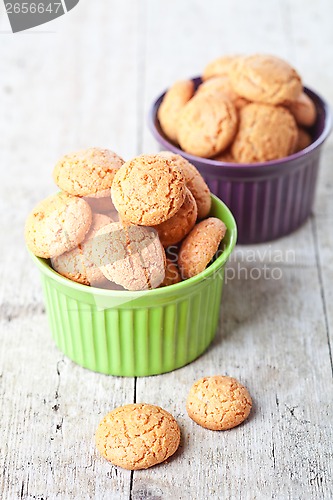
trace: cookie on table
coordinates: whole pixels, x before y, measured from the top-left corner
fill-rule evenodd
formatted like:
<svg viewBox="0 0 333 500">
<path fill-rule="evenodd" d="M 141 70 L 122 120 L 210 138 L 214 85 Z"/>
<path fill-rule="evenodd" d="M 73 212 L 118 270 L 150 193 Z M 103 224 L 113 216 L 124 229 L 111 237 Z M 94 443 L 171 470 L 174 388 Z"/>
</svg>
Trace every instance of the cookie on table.
<svg viewBox="0 0 333 500">
<path fill-rule="evenodd" d="M 237 130 L 238 119 L 236 110 L 233 104 L 223 93 L 217 91 L 214 93 L 207 93 L 203 92 L 196 95 L 184 106 L 179 115 L 178 122 L 178 141 L 182 149 L 188 153 L 201 157 L 208 158 L 214 156 L 228 147 L 235 135 Z"/>
<path fill-rule="evenodd" d="M 205 81 L 197 88 L 197 94 L 202 92 L 211 93 L 215 93 L 215 91 L 222 92 L 234 105 L 236 109 L 240 109 L 250 102 L 248 100 L 238 95 L 234 90 L 231 84 L 228 76 L 215 76 Z"/>
<path fill-rule="evenodd" d="M 233 88 L 236 93 L 250 101 L 275 105 L 286 104 L 296 100 L 302 92 L 302 82 L 300 76 L 293 67 L 283 60 L 275 56 L 258 54 L 239 58 L 230 73 L 230 80 Z"/>
<path fill-rule="evenodd" d="M 127 226 L 117 222 L 102 227 L 96 234 L 95 238 L 98 244 L 94 245 L 93 262 L 107 279 L 123 287 L 128 290 L 144 290 L 156 288 L 161 284 L 165 276 L 165 252 L 157 233 L 153 228 L 131 225 Z"/>
<path fill-rule="evenodd" d="M 112 200 L 122 220 L 134 224 L 152 226 L 160 224 L 173 216 L 180 208 L 184 202 L 186 194 L 186 185 L 184 176 L 181 170 L 171 161 L 158 155 L 142 155 L 124 164 L 119 170 L 115 176 L 111 190 Z"/>
<path fill-rule="evenodd" d="M 202 80 L 205 81 L 214 77 L 221 76 L 229 76 L 232 69 L 240 56 L 232 55 L 220 57 L 208 63 L 203 72 Z"/>
<path fill-rule="evenodd" d="M 310 127 L 313 126 L 316 120 L 317 114 L 316 108 L 314 103 L 308 95 L 303 91 L 298 98 L 294 101 L 289 104 L 288 108 L 293 115 L 298 125 L 306 127 Z"/>
<path fill-rule="evenodd" d="M 106 283 L 106 279 L 98 266 L 95 265 L 94 260 L 95 247 L 99 244 L 98 238 L 96 236 L 97 232 L 103 227 L 111 223 L 112 219 L 104 214 L 93 214 L 92 223 L 89 231 L 86 236 L 85 240 L 79 245 L 73 249 L 55 258 L 51 259 L 51 263 L 54 270 L 67 278 L 82 284 L 94 286 L 100 286 Z"/>
<path fill-rule="evenodd" d="M 286 157 L 294 152 L 298 136 L 297 126 L 294 118 L 290 112 L 284 107 L 265 104 L 251 103 L 240 110 L 240 119 L 238 132 L 231 147 L 231 152 L 236 161 L 240 163 L 244 163 L 263 162 L 280 158 Z"/>
<path fill-rule="evenodd" d="M 295 152 L 299 152 L 307 147 L 312 143 L 312 139 L 310 135 L 307 131 L 300 127 L 298 129 L 298 136 L 296 145 L 295 150 Z"/>
<path fill-rule="evenodd" d="M 226 226 L 221 220 L 213 217 L 211 217 L 196 224 L 192 230 L 184 240 L 181 245 L 178 260 L 178 265 L 183 279 L 191 278 L 204 270 L 215 255 L 219 247 L 220 243 L 224 237 L 226 232 Z"/>
<path fill-rule="evenodd" d="M 166 260 L 165 278 L 164 279 L 160 286 L 161 287 L 169 286 L 180 282 L 182 281 L 179 269 L 176 262 L 167 257 Z"/>
<path fill-rule="evenodd" d="M 174 216 L 158 225 L 154 226 L 154 228 L 157 232 L 160 240 L 164 248 L 178 243 L 189 233 L 196 223 L 197 217 L 197 207 L 196 202 L 190 190 L 186 187 L 186 196 L 183 204 Z"/>
<path fill-rule="evenodd" d="M 186 408 L 190 418 L 203 427 L 212 430 L 227 430 L 239 425 L 249 416 L 252 406 L 252 400 L 249 393 L 246 388 L 235 379 L 227 376 L 212 376 L 202 378 L 193 385 L 190 391 L 187 399 Z"/>
<path fill-rule="evenodd" d="M 169 139 L 174 142 L 177 142 L 177 123 L 179 112 L 183 107 L 192 97 L 194 93 L 194 84 L 192 80 L 182 80 L 184 81 L 179 81 L 173 84 L 166 93 L 160 106 L 159 107 L 157 115 L 162 129 Z"/>
<path fill-rule="evenodd" d="M 90 148 L 82 150 L 63 156 L 56 165 L 53 172 L 53 178 L 58 187 L 67 193 L 78 196 L 92 196 L 99 192 L 103 192 L 111 187 L 114 176 L 117 171 L 124 163 L 123 159 L 113 152 L 107 149 L 95 148 Z"/>
<path fill-rule="evenodd" d="M 147 469 L 166 460 L 176 452 L 180 443 L 180 429 L 174 417 L 168 412 L 158 406 L 143 403 L 125 405 L 115 409 L 105 416 L 99 424 L 95 435 L 96 445 L 98 450 L 104 458 L 113 464 L 129 470 Z"/>
<path fill-rule="evenodd" d="M 25 239 L 28 247 L 34 255 L 44 258 L 56 257 L 72 249 L 81 243 L 84 239 L 90 228 L 92 221 L 92 215 L 90 207 L 84 200 L 62 192 L 57 194 L 50 196 L 39 203 L 28 216 L 25 227 Z"/>
<path fill-rule="evenodd" d="M 190 190 L 194 197 L 197 205 L 198 219 L 202 219 L 208 216 L 211 208 L 211 197 L 209 188 L 200 173 L 196 168 L 196 167 L 180 155 L 167 151 L 161 151 L 159 155 L 174 162 L 182 171 L 184 175 L 187 188 Z"/>
</svg>

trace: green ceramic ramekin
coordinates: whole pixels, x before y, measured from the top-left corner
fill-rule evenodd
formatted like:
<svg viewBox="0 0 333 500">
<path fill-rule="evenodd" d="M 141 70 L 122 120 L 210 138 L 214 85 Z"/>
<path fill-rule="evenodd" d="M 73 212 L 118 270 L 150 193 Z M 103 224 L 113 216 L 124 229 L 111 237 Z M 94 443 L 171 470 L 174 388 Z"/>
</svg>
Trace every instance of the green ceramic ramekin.
<svg viewBox="0 0 333 500">
<path fill-rule="evenodd" d="M 166 287 L 142 292 L 118 291 L 100 289 L 86 286 L 70 281 L 54 271 L 47 260 L 32 256 L 40 271 L 51 332 L 56 344 L 62 352 L 79 365 L 94 371 L 117 376 L 145 376 L 165 373 L 186 365 L 202 354 L 213 340 L 218 324 L 224 275 L 224 267 L 235 245 L 237 236 L 236 223 L 229 209 L 216 197 L 212 195 L 212 207 L 210 215 L 220 218 L 227 225 L 227 232 L 222 244 L 224 250 L 214 262 L 204 271 L 198 275 L 180 283 Z"/>
</svg>

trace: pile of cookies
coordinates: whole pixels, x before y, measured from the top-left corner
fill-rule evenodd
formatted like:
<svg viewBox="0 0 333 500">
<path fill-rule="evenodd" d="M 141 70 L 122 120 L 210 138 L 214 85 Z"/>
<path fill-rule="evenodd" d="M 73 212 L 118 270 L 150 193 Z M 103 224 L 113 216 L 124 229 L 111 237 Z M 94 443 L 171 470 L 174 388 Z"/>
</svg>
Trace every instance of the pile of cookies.
<svg viewBox="0 0 333 500">
<path fill-rule="evenodd" d="M 202 82 L 196 90 L 192 80 L 178 81 L 167 91 L 158 110 L 158 118 L 163 132 L 173 143 L 178 144 L 186 152 L 193 155 L 225 162 L 246 163 L 263 162 L 285 157 L 309 146 L 312 141 L 309 129 L 313 126 L 316 120 L 316 107 L 308 95 L 304 92 L 301 78 L 294 68 L 278 57 L 260 54 L 248 56 L 227 56 L 219 58 L 206 66 L 202 76 Z"/>
<path fill-rule="evenodd" d="M 131 470 L 146 469 L 166 460 L 177 451 L 180 443 L 180 429 L 175 419 L 169 412 L 155 405 L 140 403 L 126 405 L 116 408 L 104 417 L 100 423 L 96 432 L 96 446 L 103 457 L 115 465 Z M 231 429 L 241 424 L 249 416 L 252 406 L 252 401 L 249 393 L 245 387 L 232 377 L 220 375 L 202 378 L 193 384 L 188 396 L 186 406 L 187 413 L 192 420 L 203 427 L 214 431 Z"/>
<path fill-rule="evenodd" d="M 91 148 L 63 156 L 55 167 L 53 177 L 61 192 L 47 198 L 38 204 L 27 219 L 25 233 L 27 246 L 37 256 L 51 260 L 52 267 L 60 274 L 81 284 L 111 289 L 144 290 L 171 285 L 193 276 L 203 271 L 215 255 L 226 232 L 226 226 L 220 219 L 208 217 L 211 206 L 211 198 L 209 189 L 197 169 L 181 156 L 166 152 L 155 155 L 142 155 L 125 163 L 119 156 L 107 149 Z"/>
</svg>

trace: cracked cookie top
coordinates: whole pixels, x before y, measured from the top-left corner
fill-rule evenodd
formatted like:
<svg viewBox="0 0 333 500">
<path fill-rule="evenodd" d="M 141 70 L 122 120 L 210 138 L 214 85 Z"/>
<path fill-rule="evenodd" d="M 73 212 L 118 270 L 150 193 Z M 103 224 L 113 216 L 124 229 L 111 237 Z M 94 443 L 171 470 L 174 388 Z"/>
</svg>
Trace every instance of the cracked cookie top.
<svg viewBox="0 0 333 500">
<path fill-rule="evenodd" d="M 124 163 L 123 159 L 113 152 L 107 149 L 95 148 L 90 148 L 62 156 L 56 165 L 53 172 L 53 178 L 58 187 L 69 194 L 80 196 L 90 196 L 100 192 L 105 196 L 105 190 L 110 188 L 116 172 Z"/>
<path fill-rule="evenodd" d="M 243 163 L 262 162 L 285 157 L 291 154 L 295 151 L 298 135 L 297 126 L 294 118 L 290 112 L 285 108 L 281 106 L 275 106 L 264 104 L 251 103 L 244 107 L 240 112 L 240 120 L 239 129 L 231 148 L 232 155 L 238 163 Z"/>
<path fill-rule="evenodd" d="M 217 154 L 228 147 L 235 135 L 237 129 L 238 117 L 233 103 L 221 92 L 216 91 L 211 93 L 205 92 L 198 93 L 184 106 L 179 115 L 178 122 L 178 142 L 183 150 L 193 155 L 209 158 Z"/>
<path fill-rule="evenodd" d="M 203 72 L 202 78 L 204 81 L 218 76 L 228 77 L 235 64 L 241 56 L 233 55 L 226 55 L 228 56 L 223 56 L 216 59 L 207 64 Z"/>
<path fill-rule="evenodd" d="M 101 455 L 112 463 L 125 469 L 132 470 L 146 469 L 164 461 L 177 451 L 180 441 L 180 428 L 172 415 L 158 406 L 142 403 L 124 405 L 113 410 L 102 419 L 96 431 L 96 445 Z"/>
<path fill-rule="evenodd" d="M 204 377 L 194 383 L 189 393 L 186 406 L 187 411 L 190 418 L 203 427 L 213 430 L 225 430 L 230 429 L 242 423 L 248 417 L 252 407 L 252 401 L 247 389 L 234 378 L 227 376 L 219 376 Z"/>
<path fill-rule="evenodd" d="M 132 224 L 152 226 L 160 224 L 173 216 L 181 207 L 185 200 L 186 190 L 185 178 L 181 170 L 171 161 L 158 155 L 141 155 L 126 163 L 119 170 L 114 179 L 111 190 L 111 194 L 113 202 L 120 215 L 121 219 Z"/>
<path fill-rule="evenodd" d="M 108 280 L 122 286 L 128 290 L 144 290 L 158 287 L 164 279 L 165 275 L 165 253 L 156 231 L 152 228 L 147 227 L 130 225 L 128 226 L 118 222 L 109 224 L 104 226 L 97 232 L 93 242 L 93 251 L 91 259 L 94 263 Z"/>
<path fill-rule="evenodd" d="M 251 101 L 276 105 L 281 104 L 286 104 L 297 99 L 302 90 L 302 82 L 300 77 L 296 70 L 285 61 L 275 56 L 258 54 L 250 56 L 238 58 L 237 62 L 230 71 L 230 80 L 235 92 L 241 96 Z"/>
<path fill-rule="evenodd" d="M 202 92 L 215 93 L 215 91 L 222 92 L 235 106 L 236 110 L 240 109 L 248 103 L 249 101 L 242 97 L 237 94 L 233 89 L 228 76 L 215 76 L 205 81 L 197 88 L 197 94 Z"/>
<path fill-rule="evenodd" d="M 28 216 L 25 227 L 25 239 L 28 247 L 37 257 L 47 258 L 56 257 L 72 249 L 82 242 L 90 228 L 92 221 L 92 213 L 90 207 L 87 202 L 82 199 L 72 196 L 63 192 L 50 196 L 39 203 Z"/>
</svg>

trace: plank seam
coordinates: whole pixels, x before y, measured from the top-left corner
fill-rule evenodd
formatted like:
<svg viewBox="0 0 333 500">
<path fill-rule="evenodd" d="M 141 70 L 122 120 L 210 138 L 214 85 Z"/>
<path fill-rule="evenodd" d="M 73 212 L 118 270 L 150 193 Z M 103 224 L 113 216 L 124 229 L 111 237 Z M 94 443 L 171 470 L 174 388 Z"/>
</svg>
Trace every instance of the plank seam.
<svg viewBox="0 0 333 500">
<path fill-rule="evenodd" d="M 137 84 L 137 152 L 138 155 L 142 153 L 143 141 L 144 113 L 144 99 L 146 76 L 146 42 L 145 38 L 146 28 L 146 0 L 141 1 L 143 2 L 138 2 L 138 9 L 137 13 L 138 25 L 138 43 L 137 48 L 138 52 L 137 63 L 137 75 L 138 79 Z M 129 500 L 133 498 L 134 471 L 131 471 L 130 480 L 130 485 Z M 137 377 L 134 377 L 134 392 L 133 397 L 134 403 L 136 403 L 137 397 Z"/>
<path fill-rule="evenodd" d="M 317 229 L 315 217 L 311 217 L 311 223 L 314 239 L 315 258 L 320 289 L 320 292 L 322 303 L 327 340 L 332 377 L 333 379 L 333 366 L 332 349 L 330 339 L 330 329 L 328 319 L 327 307 L 325 291 L 321 264 Z"/>
</svg>

